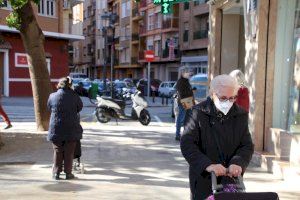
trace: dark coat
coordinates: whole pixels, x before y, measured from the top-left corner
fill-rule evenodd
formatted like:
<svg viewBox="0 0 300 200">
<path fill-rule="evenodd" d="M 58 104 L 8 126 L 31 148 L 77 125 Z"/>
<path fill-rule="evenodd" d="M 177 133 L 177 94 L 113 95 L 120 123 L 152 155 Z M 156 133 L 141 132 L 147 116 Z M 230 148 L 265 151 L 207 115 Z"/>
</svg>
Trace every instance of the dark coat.
<svg viewBox="0 0 300 200">
<path fill-rule="evenodd" d="M 207 100 L 193 107 L 191 114 L 187 115 L 185 129 L 180 141 L 181 149 L 183 155 L 189 164 L 190 189 L 194 200 L 201 200 L 207 198 L 212 193 L 211 186 L 211 181 L 209 173 L 205 170 L 209 165 L 221 163 L 214 136 L 212 131 L 214 130 L 219 140 L 220 146 L 225 158 L 225 167 L 228 168 L 230 164 L 235 164 L 241 166 L 244 172 L 251 159 L 254 149 L 251 137 L 248 128 L 248 113 L 244 110 L 234 104 L 227 115 L 225 117 L 221 112 L 217 112 L 212 100 L 208 96 Z"/>
<path fill-rule="evenodd" d="M 74 140 L 78 140 L 82 138 L 82 134 L 83 130 L 80 124 L 80 120 L 79 113 L 82 110 L 83 104 L 80 98 L 73 90 L 69 89 L 58 89 L 58 91 L 50 94 L 47 105 L 49 110 L 51 111 L 50 124 L 49 123 L 48 138 L 47 136 L 48 141 L 53 141 L 57 142 Z"/>
<path fill-rule="evenodd" d="M 192 88 L 190 84 L 188 79 L 183 77 L 181 77 L 177 82 L 175 88 L 176 86 L 176 88 L 178 95 L 178 101 L 179 103 L 181 98 L 182 99 L 189 97 L 192 97 L 193 95 Z"/>
</svg>

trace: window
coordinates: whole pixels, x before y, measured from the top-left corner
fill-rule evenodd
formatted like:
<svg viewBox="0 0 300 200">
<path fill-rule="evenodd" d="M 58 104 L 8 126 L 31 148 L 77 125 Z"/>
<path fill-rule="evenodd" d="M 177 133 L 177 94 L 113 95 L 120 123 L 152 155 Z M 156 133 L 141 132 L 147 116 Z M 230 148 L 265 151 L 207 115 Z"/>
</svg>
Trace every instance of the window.
<svg viewBox="0 0 300 200">
<path fill-rule="evenodd" d="M 40 2 L 38 6 L 38 13 L 41 15 L 51 16 L 55 16 L 56 8 L 56 4 L 55 0 L 40 0 Z"/>
<path fill-rule="evenodd" d="M 184 27 L 183 38 L 183 42 L 187 42 L 189 39 L 189 25 L 186 21 L 186 23 L 184 23 Z"/>
<path fill-rule="evenodd" d="M 121 6 L 121 18 L 129 17 L 130 16 L 131 8 L 131 1 L 126 1 L 128 2 L 123 2 Z"/>
<path fill-rule="evenodd" d="M 100 59 L 100 49 L 97 49 L 97 58 Z"/>
<path fill-rule="evenodd" d="M 184 10 L 188 10 L 189 8 L 189 2 L 184 2 Z"/>
<path fill-rule="evenodd" d="M 148 16 L 148 30 L 153 30 L 154 28 L 154 14 L 152 13 L 151 12 Z"/>
</svg>

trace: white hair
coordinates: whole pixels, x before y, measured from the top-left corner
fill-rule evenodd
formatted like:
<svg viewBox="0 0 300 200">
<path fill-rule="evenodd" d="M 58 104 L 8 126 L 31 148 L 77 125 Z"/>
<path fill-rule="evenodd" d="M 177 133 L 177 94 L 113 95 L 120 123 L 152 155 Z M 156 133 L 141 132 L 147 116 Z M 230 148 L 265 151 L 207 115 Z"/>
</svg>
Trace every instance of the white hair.
<svg viewBox="0 0 300 200">
<path fill-rule="evenodd" d="M 224 87 L 229 88 L 233 88 L 234 90 L 234 94 L 237 94 L 237 92 L 239 88 L 239 86 L 237 82 L 234 78 L 229 75 L 225 74 L 221 74 L 223 75 L 219 75 L 212 79 L 211 83 L 210 84 L 210 95 L 212 95 L 214 93 L 220 93 L 220 92 Z"/>
<path fill-rule="evenodd" d="M 240 86 L 245 86 L 245 81 L 246 83 L 245 76 L 242 71 L 241 71 L 237 69 L 235 70 L 232 71 L 232 73 L 231 71 L 229 75 L 234 78 L 235 78 L 235 79 Z"/>
</svg>

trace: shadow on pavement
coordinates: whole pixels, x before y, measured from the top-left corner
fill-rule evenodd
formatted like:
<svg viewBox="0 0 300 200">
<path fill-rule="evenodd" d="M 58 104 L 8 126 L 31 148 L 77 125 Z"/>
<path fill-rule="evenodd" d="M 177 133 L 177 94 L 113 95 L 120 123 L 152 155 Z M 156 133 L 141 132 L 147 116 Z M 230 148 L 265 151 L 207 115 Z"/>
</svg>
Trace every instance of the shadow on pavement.
<svg viewBox="0 0 300 200">
<path fill-rule="evenodd" d="M 55 192 L 73 192 L 84 191 L 92 189 L 92 187 L 85 185 L 81 184 L 77 184 L 69 182 L 55 182 L 57 183 L 43 185 L 42 188 L 45 190 Z"/>
</svg>

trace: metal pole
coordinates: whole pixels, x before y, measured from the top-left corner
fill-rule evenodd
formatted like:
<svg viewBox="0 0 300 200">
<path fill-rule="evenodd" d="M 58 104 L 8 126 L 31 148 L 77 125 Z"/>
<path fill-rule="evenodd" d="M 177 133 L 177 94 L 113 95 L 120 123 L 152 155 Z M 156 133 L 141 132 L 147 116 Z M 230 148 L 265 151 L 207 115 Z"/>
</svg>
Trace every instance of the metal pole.
<svg viewBox="0 0 300 200">
<path fill-rule="evenodd" d="M 151 70 L 150 62 L 148 62 L 148 84 L 147 87 L 148 85 L 147 91 L 147 95 L 149 99 L 150 96 L 150 68 Z"/>
<path fill-rule="evenodd" d="M 103 74 L 103 83 L 104 91 L 104 95 L 105 97 L 107 87 L 106 86 L 106 73 L 107 57 L 107 33 L 105 28 L 103 28 L 104 40 L 104 51 L 103 55 L 104 59 Z"/>
<path fill-rule="evenodd" d="M 113 51 L 114 45 L 114 44 L 112 41 L 111 48 L 111 70 L 110 68 L 111 72 L 110 70 L 111 78 L 110 76 L 111 84 L 111 98 L 113 98 L 114 94 L 114 90 L 113 92 L 114 88 L 112 83 L 113 81 L 113 71 L 114 59 L 113 61 L 114 57 L 114 54 L 113 56 L 114 50 Z"/>
</svg>

